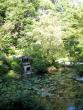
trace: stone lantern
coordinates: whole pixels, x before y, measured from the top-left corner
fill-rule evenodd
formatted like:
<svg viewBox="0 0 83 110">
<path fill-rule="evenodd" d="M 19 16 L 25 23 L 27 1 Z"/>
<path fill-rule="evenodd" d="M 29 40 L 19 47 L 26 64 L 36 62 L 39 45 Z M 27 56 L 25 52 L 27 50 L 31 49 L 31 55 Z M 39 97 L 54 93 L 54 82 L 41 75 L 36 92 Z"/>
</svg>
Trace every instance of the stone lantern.
<svg viewBox="0 0 83 110">
<path fill-rule="evenodd" d="M 30 62 L 32 58 L 28 56 L 23 56 L 21 57 L 20 57 L 22 69 L 22 72 L 26 75 L 33 73 L 32 72 L 31 66 Z"/>
</svg>

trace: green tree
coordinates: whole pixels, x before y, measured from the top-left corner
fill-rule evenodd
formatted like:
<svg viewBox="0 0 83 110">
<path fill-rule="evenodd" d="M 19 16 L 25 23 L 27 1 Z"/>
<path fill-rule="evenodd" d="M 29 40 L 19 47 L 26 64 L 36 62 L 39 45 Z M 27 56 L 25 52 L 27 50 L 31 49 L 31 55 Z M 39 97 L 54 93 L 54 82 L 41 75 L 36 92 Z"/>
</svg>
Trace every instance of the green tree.
<svg viewBox="0 0 83 110">
<path fill-rule="evenodd" d="M 64 48 L 66 49 L 67 53 L 67 55 L 71 61 L 77 61 L 81 52 L 81 50 L 78 45 L 79 45 L 79 43 L 77 39 L 78 38 L 76 38 L 73 36 L 72 36 L 68 38 L 64 38 L 64 42 L 63 40 L 64 44 Z"/>
</svg>

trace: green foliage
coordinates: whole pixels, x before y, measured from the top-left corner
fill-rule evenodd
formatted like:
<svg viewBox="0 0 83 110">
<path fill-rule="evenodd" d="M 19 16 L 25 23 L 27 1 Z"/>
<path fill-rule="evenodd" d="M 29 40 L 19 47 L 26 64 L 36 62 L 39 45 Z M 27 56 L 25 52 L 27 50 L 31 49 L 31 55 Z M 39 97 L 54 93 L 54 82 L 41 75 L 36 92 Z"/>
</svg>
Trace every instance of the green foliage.
<svg viewBox="0 0 83 110">
<path fill-rule="evenodd" d="M 34 91 L 30 91 L 30 87 L 28 86 L 27 81 L 25 84 L 25 80 L 14 80 L 10 79 L 1 83 L 0 84 L 0 103 L 1 101 L 0 105 L 0 109 L 10 110 L 17 109 L 22 109 L 27 110 L 25 109 L 34 110 L 45 110 L 45 104 L 44 106 L 42 102 L 41 104 L 40 98 L 36 95 Z"/>
<path fill-rule="evenodd" d="M 7 59 L 5 57 L 1 57 L 0 60 L 0 75 L 6 74 L 9 70 L 10 68 L 10 66 Z"/>
<path fill-rule="evenodd" d="M 52 0 L 40 0 L 40 7 L 44 8 L 45 9 L 55 9 L 54 4 L 50 1 Z"/>
<path fill-rule="evenodd" d="M 78 38 L 73 37 L 75 36 L 70 36 L 72 37 L 66 38 L 64 40 L 64 46 L 67 52 L 68 57 L 72 60 L 75 61 L 78 59 L 81 52 L 80 48 L 78 47 L 79 43 L 77 39 Z"/>
<path fill-rule="evenodd" d="M 82 35 L 82 29 L 83 31 L 82 24 L 83 20 L 82 19 L 83 14 L 82 11 L 82 7 L 78 5 L 78 7 L 74 7 L 69 10 L 68 8 L 66 12 L 67 13 L 62 14 L 64 15 L 64 14 L 67 16 L 63 17 L 63 22 L 65 22 L 66 27 L 65 25 L 64 36 L 67 40 L 69 40 L 70 43 L 67 42 L 69 41 L 65 42 L 68 43 L 66 48 L 67 52 L 71 50 L 72 47 L 72 52 L 69 53 L 72 54 L 72 55 L 75 61 L 75 56 L 77 60 L 78 59 L 79 59 L 83 48 L 80 46 L 83 44 Z M 69 49 L 68 50 L 68 45 L 71 45 Z"/>
<path fill-rule="evenodd" d="M 48 67 L 47 63 L 45 59 L 41 59 L 35 58 L 33 61 L 33 67 L 35 71 L 35 73 L 40 74 L 44 74 L 48 71 L 46 71 L 47 69 L 47 65 Z"/>
<path fill-rule="evenodd" d="M 28 55 L 32 56 L 33 60 L 32 58 L 33 62 L 32 60 L 32 66 L 34 70 L 37 74 L 41 74 L 46 73 L 46 69 L 49 63 L 48 62 L 44 56 L 43 49 L 42 51 L 42 46 L 39 44 L 34 44 L 36 43 L 32 44 L 31 44 L 30 48 L 31 47 L 30 49 L 25 49 L 24 53 L 25 53 L 26 56 L 28 52 L 29 54 Z"/>
<path fill-rule="evenodd" d="M 22 72 L 20 71 L 21 69 L 21 62 L 18 60 L 10 59 L 9 61 L 10 65 L 10 68 L 16 72 L 18 73 Z"/>
<path fill-rule="evenodd" d="M 32 75 L 34 76 L 29 77 L 29 76 L 25 79 L 22 78 L 17 80 L 15 79 L 8 79 L 8 80 L 3 79 L 1 80 L 0 78 L 0 109 L 12 110 L 17 108 L 18 109 L 22 109 L 27 110 L 25 109 L 34 110 L 56 110 L 54 109 L 64 110 L 68 107 L 66 106 L 68 105 L 64 106 L 64 103 L 69 104 L 69 100 L 70 101 L 71 104 L 72 99 L 71 99 L 73 96 L 73 101 L 76 101 L 77 98 L 74 97 L 78 96 L 80 98 L 81 96 L 79 92 L 80 91 L 82 95 L 83 92 L 80 88 L 79 90 L 76 88 L 80 86 L 78 84 L 71 79 L 70 80 L 71 76 L 72 78 L 73 72 L 72 70 L 66 70 L 61 73 L 57 72 L 56 74 L 49 75 L 47 74 L 42 77 L 43 76 Z M 68 99 L 68 100 L 64 101 L 62 101 L 61 96 Z M 43 92 L 45 92 L 46 96 L 42 96 Z M 49 95 L 52 94 L 54 95 Z"/>
<path fill-rule="evenodd" d="M 14 70 L 10 70 L 8 73 L 8 77 L 15 78 L 16 76 L 16 72 L 15 74 Z"/>
<path fill-rule="evenodd" d="M 53 2 L 50 0 L 16 0 L 4 0 L 0 1 L 0 25 L 1 23 L 0 30 L 0 47 L 1 53 L 8 55 L 11 55 L 16 54 L 16 50 L 20 50 L 25 55 L 31 55 L 33 58 L 34 68 L 39 71 L 42 70 L 43 72 L 48 65 L 55 65 L 55 60 L 60 58 L 61 57 L 68 57 L 74 60 L 76 60 L 83 56 L 82 52 L 83 48 L 80 47 L 83 43 L 81 39 L 82 39 L 83 30 L 82 26 L 83 22 L 82 18 L 83 16 L 82 10 L 83 8 L 81 6 L 77 7 L 72 7 L 68 1 L 69 0 L 62 0 L 54 2 Z M 12 70 L 17 71 L 20 69 L 16 64 L 11 62 L 11 64 L 10 65 Z M 62 39 L 66 38 L 63 45 L 63 43 Z M 19 69 L 14 70 L 16 69 L 14 68 L 19 68 Z M 40 9 L 40 13 L 39 11 Z M 35 60 L 35 64 L 34 62 Z"/>
<path fill-rule="evenodd" d="M 15 60 L 11 58 L 7 58 L 2 56 L 0 59 L 0 75 L 4 75 L 7 74 L 5 75 L 9 74 L 7 75 L 11 76 L 15 75 L 13 74 L 14 72 L 16 76 L 16 74 L 21 72 L 21 66 L 20 61 L 16 59 L 17 60 Z"/>
<path fill-rule="evenodd" d="M 78 64 L 76 65 L 75 66 L 75 70 L 76 68 L 77 75 L 82 76 L 83 76 L 83 65 L 82 64 Z"/>
<path fill-rule="evenodd" d="M 59 31 L 61 35 L 61 28 L 59 25 L 61 25 L 59 22 L 60 19 L 59 19 L 53 10 L 54 8 L 54 4 L 49 0 L 46 1 L 38 0 L 23 1 L 19 0 L 9 1 L 11 0 L 0 1 L 1 5 L 1 14 L 2 12 L 5 16 L 3 25 L 0 28 L 1 33 L 0 46 L 1 49 L 3 53 L 4 53 L 7 55 L 11 55 L 15 54 L 15 50 L 19 49 L 17 50 L 23 49 L 21 50 L 25 53 L 23 54 L 31 55 L 35 61 L 36 63 L 33 64 L 35 69 L 39 71 L 45 71 L 48 64 L 49 65 L 53 64 L 55 58 L 60 55 L 59 52 L 63 48 L 60 48 L 60 43 L 58 46 L 57 39 L 59 42 L 58 36 L 60 36 L 60 37 L 62 36 L 56 33 L 59 33 Z M 48 15 L 47 13 L 45 17 L 44 16 L 39 14 L 38 10 L 42 8 L 44 11 L 42 12 L 46 13 L 46 11 L 48 11 Z M 11 69 L 15 71 L 14 66 L 16 65 L 12 65 L 11 61 L 10 63 Z M 39 21 L 36 21 L 36 19 L 40 16 Z M 19 68 L 18 65 L 17 68 Z M 61 41 L 61 38 L 60 39 Z M 40 43 L 42 44 L 39 44 Z M 39 61 L 36 61 L 37 60 Z"/>
</svg>

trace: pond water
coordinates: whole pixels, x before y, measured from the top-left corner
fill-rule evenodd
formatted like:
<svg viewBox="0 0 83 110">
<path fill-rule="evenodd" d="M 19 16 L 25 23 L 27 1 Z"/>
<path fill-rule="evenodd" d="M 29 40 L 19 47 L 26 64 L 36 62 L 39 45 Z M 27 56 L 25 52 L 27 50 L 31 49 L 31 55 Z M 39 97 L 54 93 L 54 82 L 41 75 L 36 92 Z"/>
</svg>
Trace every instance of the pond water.
<svg viewBox="0 0 83 110">
<path fill-rule="evenodd" d="M 72 89 L 68 90 L 69 88 L 65 88 L 64 92 L 61 93 L 60 95 L 60 92 L 61 90 L 58 92 L 59 96 L 55 96 L 57 98 L 51 99 L 52 101 L 54 101 L 55 103 L 52 103 L 52 105 L 51 106 L 53 107 L 52 110 L 83 110 L 83 88 L 82 88 L 82 84 L 81 85 L 79 83 L 77 88 L 77 85 L 74 85 L 78 83 L 76 83 L 72 85 Z M 66 94 L 68 93 L 69 95 Z M 76 88 L 74 88 L 76 86 Z M 54 107 L 53 106 L 54 106 Z"/>
<path fill-rule="evenodd" d="M 76 105 L 72 105 L 72 104 L 67 107 L 67 110 L 83 110 L 83 106 L 82 103 L 77 104 L 73 103 Z"/>
<path fill-rule="evenodd" d="M 80 83 L 76 81 L 71 78 L 73 74 L 70 70 L 68 71 L 49 75 L 38 77 L 34 77 L 34 76 L 27 80 L 28 82 L 29 80 L 28 85 L 30 84 L 30 86 L 35 93 L 36 94 L 40 97 L 41 102 L 46 106 L 46 110 L 83 110 L 83 84 Z"/>
<path fill-rule="evenodd" d="M 54 75 L 50 76 L 47 78 L 41 81 L 40 85 L 41 85 L 41 88 L 40 88 L 39 87 L 41 98 L 42 96 L 43 101 L 47 107 L 48 109 L 46 110 L 83 110 L 83 84 L 80 84 L 80 83 L 69 78 L 68 78 L 69 76 L 68 75 L 60 74 L 61 75 L 57 74 L 59 75 Z M 41 89 L 42 87 L 43 88 L 43 92 L 42 89 Z M 43 94 L 45 95 L 42 95 Z"/>
<path fill-rule="evenodd" d="M 75 106 L 69 105 L 71 106 L 68 106 L 67 110 L 75 110 Z"/>
<path fill-rule="evenodd" d="M 79 98 L 81 99 L 77 98 L 69 98 L 71 99 L 66 98 L 62 99 L 56 98 L 52 99 L 51 98 L 51 102 L 50 109 L 48 110 L 83 110 L 83 98 Z"/>
</svg>

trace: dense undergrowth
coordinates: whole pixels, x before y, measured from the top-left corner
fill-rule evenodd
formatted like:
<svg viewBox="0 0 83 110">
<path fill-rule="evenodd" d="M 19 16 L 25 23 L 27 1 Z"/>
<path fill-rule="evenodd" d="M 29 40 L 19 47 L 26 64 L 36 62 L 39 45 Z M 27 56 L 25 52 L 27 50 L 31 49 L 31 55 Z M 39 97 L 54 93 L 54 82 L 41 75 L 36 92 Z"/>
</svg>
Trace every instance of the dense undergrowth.
<svg viewBox="0 0 83 110">
<path fill-rule="evenodd" d="M 66 69 L 64 72 L 57 72 L 54 74 L 45 74 L 44 76 L 32 75 L 25 77 L 23 77 L 23 76 L 17 79 L 9 77 L 10 78 L 3 76 L 0 81 L 0 108 L 1 110 L 5 109 L 6 110 L 21 109 L 28 110 L 26 109 L 33 110 L 57 110 L 57 106 L 58 108 L 58 110 L 66 110 L 61 100 L 63 100 L 63 102 L 68 101 L 68 98 L 73 98 L 75 99 L 76 97 L 81 98 L 82 93 L 81 91 L 78 95 L 79 91 L 75 89 L 78 87 L 79 89 L 79 85 L 70 78 L 73 76 L 74 71 Z M 60 104 L 61 102 L 60 108 L 59 109 L 59 105 L 56 104 Z M 63 108 L 61 108 L 62 105 Z"/>
</svg>

